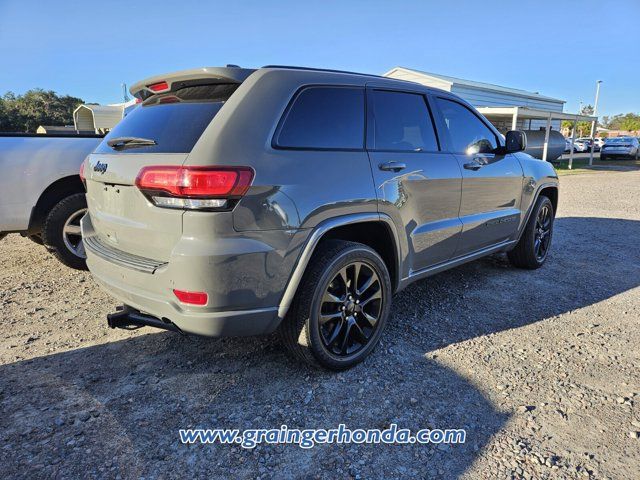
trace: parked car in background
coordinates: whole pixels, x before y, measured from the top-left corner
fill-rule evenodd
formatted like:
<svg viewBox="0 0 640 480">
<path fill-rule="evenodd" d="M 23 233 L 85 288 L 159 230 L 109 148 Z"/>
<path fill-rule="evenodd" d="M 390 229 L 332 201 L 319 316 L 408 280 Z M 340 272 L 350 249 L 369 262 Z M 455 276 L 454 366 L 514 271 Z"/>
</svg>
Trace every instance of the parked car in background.
<svg viewBox="0 0 640 480">
<path fill-rule="evenodd" d="M 605 142 L 605 139 L 600 137 L 593 138 L 596 145 L 596 150 L 594 151 L 600 151 Z"/>
<path fill-rule="evenodd" d="M 80 230 L 80 219 L 86 211 L 84 188 L 79 173 L 83 160 L 100 142 L 102 137 L 97 135 L 56 135 L 5 133 L 0 135 L 0 239 L 10 233 L 20 233 L 39 244 L 43 244 L 62 262 L 71 268 L 86 269 L 84 248 Z"/>
<path fill-rule="evenodd" d="M 581 151 L 590 152 L 592 147 L 592 142 L 591 138 L 587 137 L 583 137 L 576 139 L 575 142 L 579 144 L 584 145 L 584 149 Z M 596 143 L 594 150 L 594 152 L 596 152 L 600 151 L 600 146 Z"/>
<path fill-rule="evenodd" d="M 601 152 L 600 159 L 602 160 L 617 159 L 621 158 L 638 160 L 640 156 L 640 147 L 638 138 L 634 137 L 616 137 L 607 139 Z"/>
<path fill-rule="evenodd" d="M 586 146 L 583 144 L 578 144 L 574 143 L 573 147 L 574 153 L 576 152 L 580 152 L 585 151 Z M 566 139 L 565 137 L 565 146 L 564 153 L 569 153 L 571 150 L 571 146 L 572 142 L 571 139 Z"/>
<path fill-rule="evenodd" d="M 586 144 L 582 142 L 578 142 L 577 140 L 578 139 L 574 140 L 574 151 L 575 153 L 579 153 L 586 152 L 588 148 Z M 570 152 L 571 148 L 571 139 L 566 139 L 565 141 L 566 143 L 565 152 Z"/>
<path fill-rule="evenodd" d="M 146 326 L 211 336 L 263 334 L 279 328 L 284 343 L 299 359 L 331 369 L 344 370 L 363 360 L 378 343 L 389 316 L 392 295 L 414 281 L 492 253 L 507 252 L 514 266 L 532 269 L 543 266 L 549 251 L 558 199 L 558 179 L 552 165 L 522 153 L 527 139 L 522 132 L 508 132 L 505 138 L 467 102 L 450 93 L 409 82 L 361 74 L 294 67 L 266 67 L 254 70 L 227 67 L 197 69 L 153 77 L 131 86 L 131 93 L 144 102 L 112 130 L 85 163 L 88 211 L 81 221 L 88 267 L 101 287 L 124 303 L 123 309 L 108 316 L 110 327 L 131 328 Z"/>
</svg>

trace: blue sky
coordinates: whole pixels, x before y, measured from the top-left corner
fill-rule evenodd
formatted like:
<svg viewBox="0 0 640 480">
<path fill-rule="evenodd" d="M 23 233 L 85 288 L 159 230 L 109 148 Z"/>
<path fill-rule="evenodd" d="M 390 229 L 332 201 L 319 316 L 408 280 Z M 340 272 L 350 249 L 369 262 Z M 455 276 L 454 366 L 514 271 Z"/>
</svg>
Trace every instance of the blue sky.
<svg viewBox="0 0 640 480">
<path fill-rule="evenodd" d="M 251 68 L 272 63 L 344 69 L 380 74 L 397 65 L 529 90 L 567 100 L 565 111 L 577 111 L 579 101 L 593 103 L 596 80 L 603 79 L 599 110 L 601 115 L 640 111 L 640 55 L 637 42 L 640 29 L 640 1 L 505 0 L 393 1 L 233 1 L 156 0 L 152 2 L 0 0 L 0 95 L 9 89 L 19 94 L 35 86 L 101 103 L 121 101 L 121 82 L 129 84 L 152 75 L 175 70 L 232 63 Z"/>
</svg>

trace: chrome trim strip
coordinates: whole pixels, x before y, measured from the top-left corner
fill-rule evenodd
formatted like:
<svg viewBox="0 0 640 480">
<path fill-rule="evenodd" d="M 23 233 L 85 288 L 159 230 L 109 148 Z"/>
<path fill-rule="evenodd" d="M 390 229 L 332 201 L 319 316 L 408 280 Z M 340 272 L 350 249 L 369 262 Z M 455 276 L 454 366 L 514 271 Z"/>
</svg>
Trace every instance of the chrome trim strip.
<svg viewBox="0 0 640 480">
<path fill-rule="evenodd" d="M 403 278 L 401 284 L 401 289 L 413 282 L 441 272 L 443 271 L 460 265 L 503 250 L 518 242 L 515 240 L 508 240 L 459 257 L 413 272 L 407 277 Z"/>
</svg>

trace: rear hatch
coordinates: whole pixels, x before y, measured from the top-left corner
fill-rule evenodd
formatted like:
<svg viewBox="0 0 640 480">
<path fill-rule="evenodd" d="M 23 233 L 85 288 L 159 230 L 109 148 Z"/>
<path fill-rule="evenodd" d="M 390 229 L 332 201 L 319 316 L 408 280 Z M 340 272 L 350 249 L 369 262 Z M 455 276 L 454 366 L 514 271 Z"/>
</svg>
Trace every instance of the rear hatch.
<svg viewBox="0 0 640 480">
<path fill-rule="evenodd" d="M 182 219 L 184 210 L 179 208 L 160 208 L 136 186 L 136 179 L 144 167 L 155 166 L 177 167 L 183 165 L 193 147 L 204 131 L 239 85 L 241 81 L 221 75 L 215 75 L 204 78 L 196 78 L 191 74 L 158 81 L 153 80 L 132 87 L 132 91 L 142 102 L 134 109 L 112 130 L 89 158 L 85 171 L 90 219 L 98 241 L 108 248 L 160 261 L 168 261 L 172 250 L 182 235 Z"/>
</svg>

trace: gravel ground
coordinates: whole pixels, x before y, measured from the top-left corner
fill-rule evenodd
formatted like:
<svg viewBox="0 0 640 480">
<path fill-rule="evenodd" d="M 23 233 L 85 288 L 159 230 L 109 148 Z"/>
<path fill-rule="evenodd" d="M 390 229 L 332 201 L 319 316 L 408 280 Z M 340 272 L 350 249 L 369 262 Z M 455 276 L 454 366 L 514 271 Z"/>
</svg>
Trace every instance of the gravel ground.
<svg viewBox="0 0 640 480">
<path fill-rule="evenodd" d="M 88 274 L 67 270 L 41 248 L 13 234 L 1 242 L 0 345 L 0 464 L 3 478 L 167 478 L 191 476 L 221 478 L 455 478 L 636 478 L 640 469 L 640 222 L 640 171 L 564 176 L 552 253 L 545 267 L 535 272 L 512 269 L 501 255 L 488 258 L 416 283 L 397 296 L 383 343 L 365 363 L 350 371 L 336 374 L 314 370 L 290 360 L 274 337 L 233 339 L 185 338 L 175 334 L 144 329 L 134 332 L 107 329 L 105 317 L 117 304 L 99 290 Z M 181 445 L 178 440 L 178 428 L 333 427 L 341 423 L 353 428 L 384 427 L 392 423 L 408 428 L 467 428 L 467 443 L 453 446 L 325 445 L 307 451 L 295 446 L 262 446 L 251 450 L 219 445 Z"/>
</svg>

